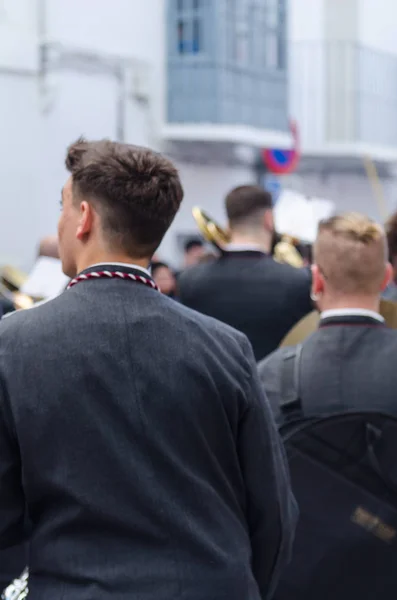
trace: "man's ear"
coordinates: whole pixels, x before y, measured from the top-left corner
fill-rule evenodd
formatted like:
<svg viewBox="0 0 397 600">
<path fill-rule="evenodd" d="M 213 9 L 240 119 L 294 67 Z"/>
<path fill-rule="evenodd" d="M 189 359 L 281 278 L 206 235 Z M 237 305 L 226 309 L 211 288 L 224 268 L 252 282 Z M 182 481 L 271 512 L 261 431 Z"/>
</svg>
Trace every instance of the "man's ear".
<svg viewBox="0 0 397 600">
<path fill-rule="evenodd" d="M 385 289 L 393 279 L 393 269 L 392 265 L 388 262 L 386 265 L 385 273 L 381 286 L 381 291 L 384 291 Z"/>
<path fill-rule="evenodd" d="M 319 268 L 316 264 L 311 265 L 312 279 L 312 294 L 315 296 L 320 296 L 324 291 L 324 278 Z"/>
<path fill-rule="evenodd" d="M 80 212 L 79 221 L 76 233 L 76 236 L 80 241 L 84 239 L 92 230 L 94 218 L 94 211 L 92 205 L 86 201 L 82 201 L 80 205 Z"/>
<path fill-rule="evenodd" d="M 266 210 L 263 217 L 264 221 L 264 225 L 267 230 L 273 233 L 275 229 L 273 212 L 272 209 L 267 209 L 269 210 Z"/>
</svg>

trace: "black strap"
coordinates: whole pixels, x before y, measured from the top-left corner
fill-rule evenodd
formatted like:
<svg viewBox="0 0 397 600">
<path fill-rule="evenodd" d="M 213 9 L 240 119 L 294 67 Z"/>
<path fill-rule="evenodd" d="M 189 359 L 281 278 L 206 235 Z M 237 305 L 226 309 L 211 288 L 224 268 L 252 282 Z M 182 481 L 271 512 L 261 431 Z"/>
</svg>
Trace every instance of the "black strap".
<svg viewBox="0 0 397 600">
<path fill-rule="evenodd" d="M 378 459 L 376 452 L 376 445 L 382 440 L 383 432 L 372 424 L 370 423 L 366 423 L 366 448 L 367 452 L 366 457 L 371 467 L 376 473 L 386 487 L 395 495 L 397 492 L 397 486 L 395 482 L 391 480 L 390 476 L 382 471 L 382 467 Z"/>
<path fill-rule="evenodd" d="M 280 409 L 284 417 L 289 420 L 303 417 L 302 404 L 300 390 L 300 371 L 302 348 L 302 344 L 289 349 L 285 355 L 283 361 L 281 379 L 281 390 Z"/>
</svg>

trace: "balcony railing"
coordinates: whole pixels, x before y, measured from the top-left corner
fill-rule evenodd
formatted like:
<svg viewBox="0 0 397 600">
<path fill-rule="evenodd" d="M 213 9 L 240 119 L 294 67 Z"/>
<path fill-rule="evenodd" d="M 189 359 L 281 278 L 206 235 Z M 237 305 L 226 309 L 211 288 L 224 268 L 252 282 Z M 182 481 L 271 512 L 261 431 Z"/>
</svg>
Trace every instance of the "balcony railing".
<svg viewBox="0 0 397 600">
<path fill-rule="evenodd" d="M 397 147 L 397 56 L 389 55 L 358 44 L 348 43 L 327 43 L 305 42 L 292 44 L 290 48 L 290 101 L 291 113 L 300 125 L 303 149 L 314 150 L 327 146 L 342 144 L 357 144 L 382 147 Z"/>
<path fill-rule="evenodd" d="M 287 131 L 288 105 L 288 99 L 286 75 L 282 72 L 270 72 L 265 75 L 254 70 L 235 66 L 222 65 L 213 61 L 199 60 L 190 60 L 170 60 L 168 68 L 168 123 L 194 123 L 244 125 L 258 128 Z"/>
<path fill-rule="evenodd" d="M 242 0 L 168 0 L 168 124 L 192 124 L 235 125 L 282 132 L 288 130 L 288 98 L 286 53 L 287 45 L 285 37 L 286 23 L 286 0 L 256 0 L 248 3 Z"/>
</svg>

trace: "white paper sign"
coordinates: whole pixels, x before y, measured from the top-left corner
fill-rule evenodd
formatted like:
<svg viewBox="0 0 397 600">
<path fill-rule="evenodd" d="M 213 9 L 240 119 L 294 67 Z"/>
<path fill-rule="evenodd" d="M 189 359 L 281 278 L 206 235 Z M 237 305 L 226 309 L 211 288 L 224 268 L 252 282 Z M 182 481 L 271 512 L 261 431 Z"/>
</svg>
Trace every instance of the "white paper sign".
<svg viewBox="0 0 397 600">
<path fill-rule="evenodd" d="M 21 292 L 34 298 L 41 298 L 46 299 L 54 297 L 63 292 L 70 280 L 68 277 L 63 274 L 60 260 L 48 257 L 39 257 L 27 279 L 21 289 Z"/>
<path fill-rule="evenodd" d="M 279 233 L 290 235 L 299 239 L 304 242 L 313 243 L 316 237 L 319 223 L 321 219 L 327 218 L 334 214 L 335 208 L 335 204 L 331 201 L 319 198 L 308 198 L 299 193 L 290 190 L 286 190 L 282 192 L 274 211 L 276 229 Z"/>
</svg>

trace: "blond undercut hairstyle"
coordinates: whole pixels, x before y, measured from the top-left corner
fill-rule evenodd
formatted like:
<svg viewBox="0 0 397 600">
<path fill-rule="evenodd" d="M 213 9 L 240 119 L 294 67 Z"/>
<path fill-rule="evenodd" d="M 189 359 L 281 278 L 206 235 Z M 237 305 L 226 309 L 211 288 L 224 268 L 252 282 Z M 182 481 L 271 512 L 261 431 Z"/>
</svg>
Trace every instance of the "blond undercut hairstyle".
<svg viewBox="0 0 397 600">
<path fill-rule="evenodd" d="M 337 294 L 360 294 L 371 295 L 380 293 L 382 282 L 384 278 L 387 260 L 387 245 L 385 232 L 382 227 L 364 215 L 357 213 L 348 213 L 329 218 L 320 223 L 317 237 L 314 247 L 314 263 L 318 266 L 326 281 L 329 288 Z"/>
</svg>

